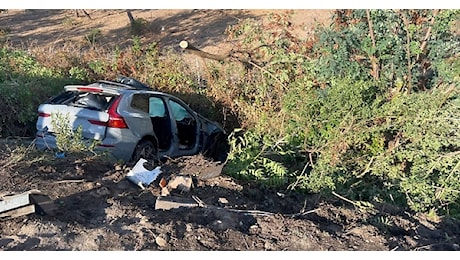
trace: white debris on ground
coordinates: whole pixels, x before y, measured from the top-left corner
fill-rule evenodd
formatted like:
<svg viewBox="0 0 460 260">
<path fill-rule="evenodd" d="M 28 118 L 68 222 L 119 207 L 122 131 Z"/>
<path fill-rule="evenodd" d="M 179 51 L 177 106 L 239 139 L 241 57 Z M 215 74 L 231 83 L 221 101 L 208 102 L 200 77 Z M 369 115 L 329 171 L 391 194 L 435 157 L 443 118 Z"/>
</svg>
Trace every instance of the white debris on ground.
<svg viewBox="0 0 460 260">
<path fill-rule="evenodd" d="M 144 189 L 154 181 L 155 181 L 158 176 L 162 173 L 161 168 L 162 167 L 158 166 L 154 169 L 153 170 L 149 170 L 144 167 L 144 165 L 147 161 L 146 159 L 140 158 L 138 162 L 136 164 L 128 173 L 126 177 L 129 180 L 138 186 L 142 189 Z"/>
</svg>

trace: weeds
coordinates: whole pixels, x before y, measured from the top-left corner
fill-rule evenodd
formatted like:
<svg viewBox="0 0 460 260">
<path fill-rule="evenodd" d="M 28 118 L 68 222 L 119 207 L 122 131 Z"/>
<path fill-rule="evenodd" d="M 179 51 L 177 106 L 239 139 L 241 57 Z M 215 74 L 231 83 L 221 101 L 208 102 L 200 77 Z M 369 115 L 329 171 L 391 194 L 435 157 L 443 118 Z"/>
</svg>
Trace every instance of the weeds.
<svg viewBox="0 0 460 260">
<path fill-rule="evenodd" d="M 20 144 L 16 144 L 9 146 L 8 144 L 6 147 L 8 156 L 5 161 L 7 162 L 3 164 L 3 167 L 11 168 L 16 166 L 20 163 L 27 167 L 33 164 L 42 162 L 47 160 L 46 155 L 36 150 L 33 143 L 28 145 Z"/>
<path fill-rule="evenodd" d="M 246 132 L 242 135 L 237 135 L 241 130 L 236 129 L 229 137 L 230 150 L 228 156 L 228 162 L 225 168 L 227 174 L 242 178 L 246 178 L 253 179 L 265 185 L 273 187 L 281 187 L 287 184 L 288 171 L 282 162 L 277 161 L 270 156 L 282 151 L 283 140 L 280 140 L 275 143 L 267 143 L 268 140 L 251 132 Z"/>
<path fill-rule="evenodd" d="M 91 29 L 91 30 L 88 34 L 84 36 L 85 39 L 89 45 L 93 45 L 97 43 L 97 42 L 102 36 L 102 32 L 98 29 Z"/>
<path fill-rule="evenodd" d="M 391 235 L 391 230 L 393 226 L 394 228 L 394 223 L 390 216 L 374 216 L 376 217 L 372 217 L 369 221 L 369 223 L 385 233 L 389 235 Z"/>
</svg>

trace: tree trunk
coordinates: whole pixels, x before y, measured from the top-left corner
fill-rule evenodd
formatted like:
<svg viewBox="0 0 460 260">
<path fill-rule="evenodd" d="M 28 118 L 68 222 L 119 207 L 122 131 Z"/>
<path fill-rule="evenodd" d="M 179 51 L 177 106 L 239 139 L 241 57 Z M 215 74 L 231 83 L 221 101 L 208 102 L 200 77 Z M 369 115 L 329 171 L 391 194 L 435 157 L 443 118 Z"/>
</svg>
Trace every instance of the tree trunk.
<svg viewBox="0 0 460 260">
<path fill-rule="evenodd" d="M 130 24 L 133 25 L 135 22 L 135 20 L 132 14 L 130 9 L 128 9 L 126 10 L 129 20 L 130 20 Z"/>
<path fill-rule="evenodd" d="M 376 57 L 374 53 L 370 58 L 369 56 L 372 66 L 372 75 L 375 80 L 379 80 L 379 65 L 377 57 Z M 367 18 L 368 22 L 369 30 L 369 34 L 372 42 L 372 46 L 375 51 L 376 48 L 376 43 L 374 34 L 373 29 L 373 24 L 371 19 L 370 10 L 368 9 L 366 9 Z"/>
</svg>

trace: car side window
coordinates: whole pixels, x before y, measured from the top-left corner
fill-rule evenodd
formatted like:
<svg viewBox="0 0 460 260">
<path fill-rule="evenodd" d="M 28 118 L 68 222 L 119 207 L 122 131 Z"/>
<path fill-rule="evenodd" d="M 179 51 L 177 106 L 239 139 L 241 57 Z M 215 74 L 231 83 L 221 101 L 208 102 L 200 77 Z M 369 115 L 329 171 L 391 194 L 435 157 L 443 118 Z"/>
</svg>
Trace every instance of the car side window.
<svg viewBox="0 0 460 260">
<path fill-rule="evenodd" d="M 157 97 L 150 97 L 149 100 L 149 113 L 150 117 L 165 117 L 166 115 L 165 105 L 163 100 L 161 98 Z"/>
<path fill-rule="evenodd" d="M 192 117 L 184 107 L 180 104 L 172 100 L 169 100 L 169 104 L 170 104 L 173 116 L 176 122 L 177 121 L 181 121 L 185 119 L 186 118 L 192 118 Z"/>
<path fill-rule="evenodd" d="M 149 96 L 146 94 L 134 94 L 131 101 L 131 107 L 138 110 L 143 111 L 141 112 L 149 113 Z"/>
</svg>

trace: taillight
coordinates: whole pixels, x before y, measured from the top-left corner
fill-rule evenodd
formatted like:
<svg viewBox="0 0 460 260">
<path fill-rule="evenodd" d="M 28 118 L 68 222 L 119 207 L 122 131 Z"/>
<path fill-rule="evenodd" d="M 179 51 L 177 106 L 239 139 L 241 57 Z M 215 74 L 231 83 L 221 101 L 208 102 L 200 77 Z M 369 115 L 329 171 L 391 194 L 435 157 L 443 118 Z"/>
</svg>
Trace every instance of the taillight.
<svg viewBox="0 0 460 260">
<path fill-rule="evenodd" d="M 92 124 L 102 126 L 107 126 L 107 123 L 105 122 L 100 121 L 96 120 L 87 120 Z"/>
<path fill-rule="evenodd" d="M 121 99 L 121 96 L 119 96 L 110 107 L 108 111 L 109 117 L 109 119 L 107 123 L 107 127 L 118 128 L 128 128 L 128 127 L 124 119 L 121 115 L 116 112 L 118 106 Z"/>
<path fill-rule="evenodd" d="M 40 117 L 49 117 L 52 115 L 49 113 L 39 112 L 38 115 Z"/>
</svg>

